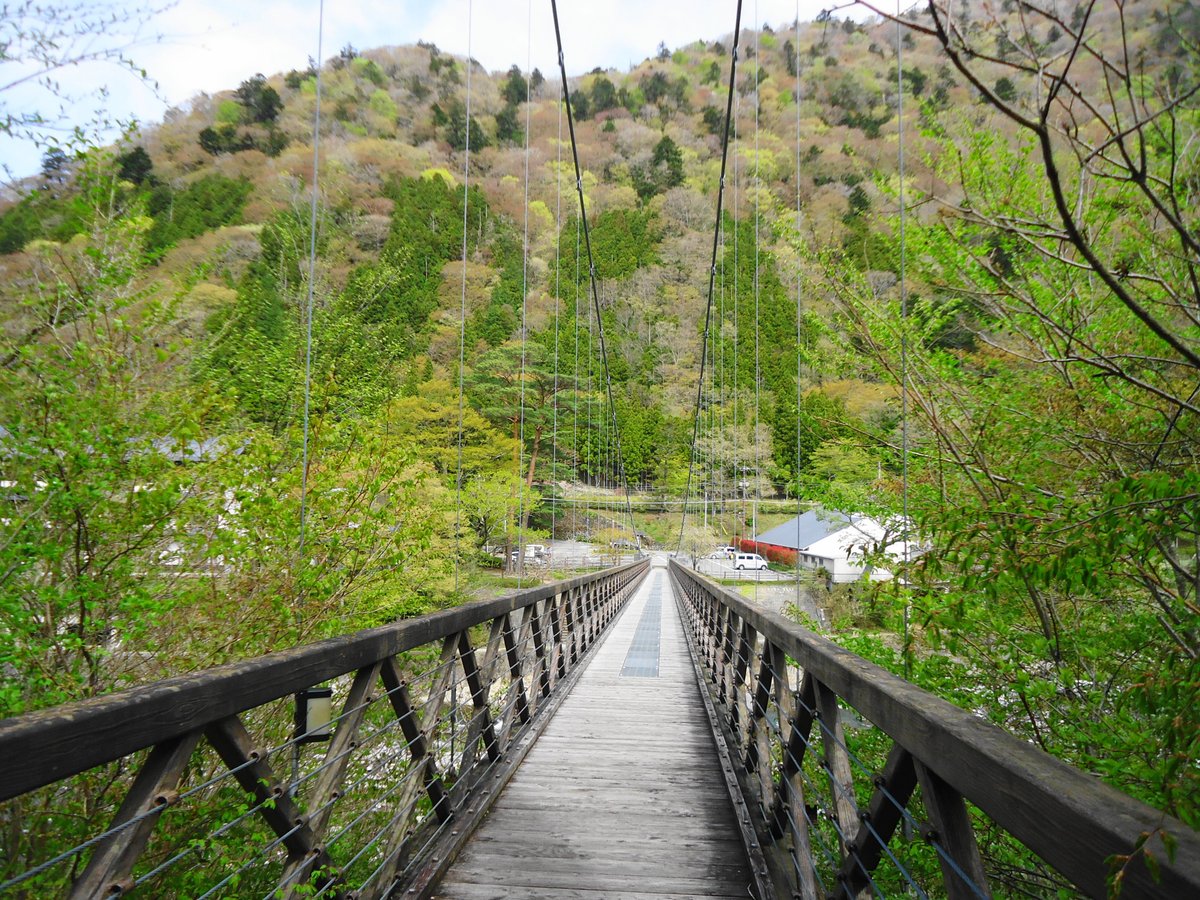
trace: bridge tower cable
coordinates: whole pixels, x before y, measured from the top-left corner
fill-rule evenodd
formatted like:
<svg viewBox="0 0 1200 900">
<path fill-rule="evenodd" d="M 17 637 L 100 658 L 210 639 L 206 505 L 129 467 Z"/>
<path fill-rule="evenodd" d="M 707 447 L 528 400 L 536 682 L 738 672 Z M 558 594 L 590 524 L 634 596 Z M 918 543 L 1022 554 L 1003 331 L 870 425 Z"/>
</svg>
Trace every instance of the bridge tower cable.
<svg viewBox="0 0 1200 900">
<path fill-rule="evenodd" d="M 580 335 L 579 320 L 580 291 L 579 286 L 581 275 L 581 233 L 578 215 L 575 219 L 575 268 L 573 313 L 574 337 L 574 388 L 573 443 L 575 482 L 581 484 L 583 476 L 583 460 L 579 438 L 579 388 L 581 384 L 579 366 Z M 590 497 L 585 493 L 584 514 L 585 536 L 590 536 L 588 523 L 590 519 Z M 585 398 L 585 403 L 589 404 L 585 409 L 590 409 L 590 399 Z M 586 414 L 584 424 L 586 431 L 587 425 Z"/>
<path fill-rule="evenodd" d="M 717 257 L 720 240 L 722 208 L 735 89 L 736 70 L 742 9 L 742 0 L 738 0 L 731 52 L 731 62 L 722 145 L 721 167 L 716 207 L 716 214 L 702 342 L 701 369 L 697 382 L 697 391 L 693 419 L 692 442 L 687 480 L 684 493 L 677 553 L 682 551 L 687 518 L 687 503 L 690 498 L 695 469 L 703 397 L 706 355 L 702 348 L 707 345 L 710 333 L 713 305 L 713 295 L 717 269 Z"/>
<path fill-rule="evenodd" d="M 322 92 L 321 63 L 323 47 L 324 0 L 319 0 L 318 13 L 315 101 L 313 128 L 312 182 L 310 208 L 308 273 L 305 310 L 305 354 L 302 426 L 302 458 L 296 571 L 302 571 L 306 568 L 303 564 L 306 539 L 309 461 L 310 453 L 310 416 L 312 372 L 312 325 L 317 255 L 317 239 L 319 185 L 320 113 Z M 292 781 L 288 788 L 289 793 L 294 792 L 299 780 L 300 758 L 300 745 L 294 744 L 291 753 Z M 303 595 L 299 590 L 293 614 L 299 640 L 303 623 L 302 604 Z M 297 694 L 296 703 L 302 702 Z"/>
<path fill-rule="evenodd" d="M 522 261 L 521 336 L 521 349 L 519 383 L 519 435 L 517 483 L 518 495 L 517 566 L 517 588 L 521 589 L 525 566 L 525 549 L 528 543 L 527 499 L 535 474 L 533 470 L 536 461 L 531 454 L 528 477 L 524 475 L 526 417 L 525 413 L 528 331 L 527 309 L 528 305 L 529 221 L 529 186 L 530 132 L 532 100 L 530 81 L 526 78 L 526 124 L 524 138 L 524 177 Z M 532 0 L 527 0 L 527 72 L 532 73 Z"/>
<path fill-rule="evenodd" d="M 463 474 L 465 403 L 464 379 L 465 361 L 465 327 L 467 315 L 467 267 L 469 198 L 470 132 L 471 111 L 472 35 L 473 0 L 467 0 L 467 57 L 465 91 L 465 111 L 466 121 L 463 169 L 463 230 L 461 248 L 462 265 L 460 287 L 460 312 L 457 392 L 458 396 L 457 449 L 455 491 L 456 508 L 455 527 L 455 557 L 454 586 L 456 594 L 460 588 Z"/>
<path fill-rule="evenodd" d="M 458 376 L 458 417 L 456 441 L 455 515 L 454 589 L 456 596 L 460 590 L 462 553 L 462 512 L 464 421 L 465 410 L 464 381 L 465 357 L 465 330 L 467 314 L 467 260 L 468 239 L 471 100 L 471 74 L 473 66 L 471 47 L 473 2 L 468 0 L 466 80 L 465 87 L 465 133 L 463 175 L 463 231 L 461 248 L 462 264 L 461 268 Z M 458 684 L 457 678 L 450 685 L 451 698 L 450 717 L 450 748 L 452 757 L 457 736 Z"/>
<path fill-rule="evenodd" d="M 753 180 L 754 254 L 753 292 L 754 298 L 754 410 L 753 421 L 754 477 L 751 513 L 751 538 L 756 539 L 758 532 L 758 522 L 757 518 L 761 487 L 760 407 L 761 403 L 760 337 L 759 330 L 760 284 L 760 196 L 761 190 L 759 152 L 761 61 L 759 50 L 761 28 L 762 24 L 758 17 L 758 4 L 755 0 L 755 24 L 754 151 L 755 155 Z M 754 595 L 757 602 L 759 579 L 756 575 L 754 583 Z"/>
<path fill-rule="evenodd" d="M 901 534 L 904 569 L 906 573 L 910 562 L 909 504 L 909 387 L 908 364 L 908 301 L 906 279 L 906 214 L 903 97 L 903 46 L 900 4 L 901 0 L 897 0 L 896 42 L 898 156 L 898 212 L 899 264 L 898 281 L 901 311 L 901 373 L 902 513 Z M 909 679 L 911 674 L 910 618 L 912 605 L 906 600 L 903 610 L 903 662 L 905 679 Z"/>
<path fill-rule="evenodd" d="M 803 513 L 803 504 L 800 488 L 800 478 L 802 435 L 802 425 L 801 406 L 802 402 L 803 338 L 803 316 L 802 273 L 799 256 L 797 251 L 796 272 L 796 403 L 795 467 L 794 471 L 797 527 L 797 541 L 795 565 L 795 605 L 798 616 L 801 609 L 802 592 L 799 541 L 799 520 Z M 802 96 L 800 40 L 800 6 L 797 0 L 794 25 L 797 52 L 795 66 L 795 176 L 793 180 L 796 194 L 795 221 L 797 248 L 798 252 L 801 232 L 802 208 L 800 185 L 801 161 L 801 106 Z M 797 668 L 797 680 L 801 676 Z M 796 691 L 801 688 L 797 682 Z"/>
<path fill-rule="evenodd" d="M 744 535 L 744 490 L 742 484 L 744 474 L 740 452 L 739 431 L 744 413 L 744 403 L 741 395 L 739 378 L 740 332 L 740 231 L 739 223 L 740 205 L 740 177 L 741 173 L 739 120 L 741 100 L 740 92 L 735 92 L 733 130 L 735 150 L 733 159 L 732 212 L 733 238 L 733 283 L 732 296 L 733 316 L 732 339 L 732 414 L 733 424 L 731 445 L 734 480 L 735 501 L 733 505 L 735 511 L 733 543 L 737 551 L 741 549 L 741 540 Z"/>
<path fill-rule="evenodd" d="M 302 463 L 299 517 L 298 555 L 303 558 L 306 537 L 309 455 L 312 343 L 312 326 L 317 250 L 317 231 L 319 186 L 320 112 L 322 92 L 321 63 L 323 48 L 323 18 L 324 0 L 320 0 L 318 12 L 318 39 L 313 130 L 312 181 L 310 209 L 309 265 L 305 312 L 305 366 L 302 429 Z M 298 628 L 300 623 L 300 613 L 297 607 L 296 614 Z"/>
<path fill-rule="evenodd" d="M 551 515 L 550 544 L 551 548 L 555 538 L 558 506 L 561 498 L 555 495 L 558 483 L 557 457 L 558 453 L 559 370 L 561 295 L 561 244 L 562 216 L 561 177 L 562 151 L 562 105 L 560 101 L 558 109 L 557 157 L 555 171 L 555 189 L 556 197 L 555 230 L 554 333 L 553 368 L 554 373 L 553 390 L 551 473 Z"/>
<path fill-rule="evenodd" d="M 589 279 L 605 384 L 605 392 L 610 414 L 608 418 L 612 429 L 613 448 L 615 456 L 615 473 L 623 488 L 626 511 L 634 545 L 640 547 L 633 514 L 629 488 L 623 461 L 618 423 L 617 419 L 602 318 L 598 294 L 595 265 L 586 214 L 586 206 L 582 183 L 582 176 L 569 93 L 557 6 L 557 0 L 551 0 L 562 88 L 566 98 L 566 115 L 571 144 L 579 206 L 579 214 L 589 267 Z"/>
</svg>

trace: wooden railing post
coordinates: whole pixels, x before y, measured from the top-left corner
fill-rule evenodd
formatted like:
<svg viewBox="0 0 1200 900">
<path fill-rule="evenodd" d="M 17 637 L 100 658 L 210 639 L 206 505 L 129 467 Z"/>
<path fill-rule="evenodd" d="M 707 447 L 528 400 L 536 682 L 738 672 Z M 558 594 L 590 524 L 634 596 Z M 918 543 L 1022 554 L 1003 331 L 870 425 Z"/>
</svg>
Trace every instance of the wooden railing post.
<svg viewBox="0 0 1200 900">
<path fill-rule="evenodd" d="M 167 740 L 153 749 L 139 772 L 112 822 L 110 830 L 126 824 L 158 807 L 164 808 L 169 805 L 176 786 L 201 736 L 200 731 L 193 731 L 179 737 Z M 124 828 L 99 844 L 71 892 L 72 900 L 108 895 L 130 888 L 129 877 L 160 816 L 155 815 L 144 818 L 136 824 Z"/>
<path fill-rule="evenodd" d="M 806 674 L 801 684 L 798 698 L 786 680 L 786 655 L 776 647 L 777 661 L 782 675 L 776 679 L 776 694 L 781 723 L 783 748 L 779 780 L 771 806 L 770 825 L 772 835 L 777 839 L 790 835 L 792 860 L 797 876 L 798 892 L 803 900 L 818 900 L 820 894 L 811 847 L 802 766 L 815 718 L 815 689 L 813 680 Z"/>
<path fill-rule="evenodd" d="M 987 883 L 970 816 L 962 796 L 926 765 L 918 760 L 915 763 L 916 775 L 921 787 L 923 801 L 935 832 L 926 836 L 941 845 L 949 859 L 953 860 L 970 881 L 965 881 L 945 857 L 939 854 L 947 894 L 950 899 L 989 897 Z"/>
</svg>

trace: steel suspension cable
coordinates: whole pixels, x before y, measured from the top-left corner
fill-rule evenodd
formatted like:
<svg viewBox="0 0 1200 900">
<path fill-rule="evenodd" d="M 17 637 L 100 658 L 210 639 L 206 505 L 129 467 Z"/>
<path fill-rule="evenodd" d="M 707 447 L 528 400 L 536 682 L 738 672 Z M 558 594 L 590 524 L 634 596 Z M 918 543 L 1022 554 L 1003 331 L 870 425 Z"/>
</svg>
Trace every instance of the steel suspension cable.
<svg viewBox="0 0 1200 900">
<path fill-rule="evenodd" d="M 583 235 L 589 264 L 589 279 L 596 320 L 607 399 L 611 414 L 612 434 L 618 474 L 625 494 L 626 508 L 630 528 L 635 546 L 640 548 L 631 505 L 629 488 L 624 466 L 610 372 L 605 338 L 597 287 L 595 266 L 586 214 L 586 207 L 567 78 L 556 0 L 551 0 L 563 93 L 566 97 L 567 124 L 569 129 Z"/>
<path fill-rule="evenodd" d="M 579 442 L 579 387 L 580 383 L 579 368 L 579 320 L 578 316 L 580 296 L 579 290 L 581 257 L 581 237 L 578 217 L 575 221 L 575 269 L 573 315 L 574 323 L 574 376 L 573 447 L 575 459 L 575 483 L 581 482 L 582 462 L 582 455 Z M 588 508 L 585 502 L 585 536 L 587 535 Z M 585 501 L 589 499 L 585 494 Z M 576 533 L 578 528 L 576 523 Z"/>
<path fill-rule="evenodd" d="M 799 520 L 803 513 L 803 504 L 800 487 L 802 432 L 801 406 L 802 402 L 802 374 L 803 360 L 802 351 L 803 329 L 802 296 L 802 274 L 799 257 L 797 253 L 796 290 L 796 432 L 795 478 L 797 535 L 796 557 L 795 603 L 798 620 L 801 612 L 801 570 L 799 540 Z M 800 28 L 800 6 L 797 0 L 794 25 L 797 51 L 795 57 L 796 79 L 795 102 L 796 106 L 795 127 L 796 174 L 793 180 L 796 193 L 796 221 L 797 243 L 800 237 L 802 213 L 800 183 L 801 159 L 801 105 Z"/>
<path fill-rule="evenodd" d="M 744 411 L 739 382 L 740 316 L 740 229 L 738 223 L 740 208 L 739 186 L 740 160 L 736 148 L 733 160 L 732 210 L 733 230 L 733 285 L 732 289 L 733 319 L 732 402 L 731 461 L 734 469 L 735 513 L 735 532 L 733 540 L 736 552 L 740 551 L 745 519 L 744 494 L 742 483 L 744 473 L 739 452 L 739 429 Z M 735 146 L 739 144 L 740 93 L 734 95 L 733 137 Z M 737 503 L 740 492 L 743 502 Z"/>
<path fill-rule="evenodd" d="M 302 463 L 296 572 L 306 571 L 308 567 L 303 564 L 307 532 L 308 484 L 310 453 L 310 422 L 312 355 L 312 329 L 317 251 L 320 131 L 320 111 L 322 95 L 321 61 L 323 53 L 324 0 L 320 0 L 318 11 L 318 43 L 313 130 L 312 186 L 310 207 L 309 266 L 305 313 L 305 346 L 304 395 L 302 425 Z M 301 606 L 304 595 L 303 586 L 299 585 L 294 613 L 297 637 L 300 641 L 303 621 Z M 293 749 L 291 761 L 293 786 L 299 779 L 299 746 Z"/>
<path fill-rule="evenodd" d="M 903 46 L 900 16 L 900 0 L 898 0 L 896 25 L 897 77 L 899 243 L 899 286 L 901 309 L 901 337 L 902 463 L 902 553 L 906 573 L 909 565 L 909 428 L 908 336 L 907 332 L 908 302 L 906 282 L 905 188 L 904 184 L 905 172 L 903 110 Z M 904 675 L 906 680 L 911 677 L 910 621 L 911 609 L 906 598 L 903 611 L 903 655 Z"/>
<path fill-rule="evenodd" d="M 320 112 L 322 93 L 321 62 L 323 51 L 323 18 L 324 0 L 320 0 L 318 15 L 318 51 L 317 55 L 313 136 L 312 185 L 310 212 L 309 268 L 307 289 L 305 322 L 306 330 L 304 396 L 302 427 L 302 472 L 299 521 L 298 554 L 303 557 L 306 535 L 309 462 L 309 450 L 312 341 L 312 319 L 314 304 L 314 288 L 317 250 L 318 188 L 320 138 Z M 297 608 L 296 615 L 299 626 L 300 614 Z"/>
<path fill-rule="evenodd" d="M 713 295 L 717 266 L 717 255 L 721 230 L 721 219 L 730 130 L 735 90 L 736 67 L 740 34 L 740 23 L 742 11 L 742 0 L 738 0 L 731 52 L 731 63 L 722 149 L 721 167 L 716 208 L 716 214 L 702 344 L 701 367 L 697 383 L 697 390 L 693 421 L 692 443 L 677 550 L 677 554 L 682 550 L 687 517 L 687 501 L 690 497 L 695 465 L 701 413 L 704 382 L 706 354 L 703 350 L 709 340 L 713 305 Z"/>
<path fill-rule="evenodd" d="M 559 391 L 559 344 L 561 301 L 561 236 L 562 224 L 561 181 L 562 149 L 562 105 L 560 101 L 558 108 L 557 162 L 555 170 L 556 203 L 555 224 L 555 275 L 554 348 L 553 361 L 554 373 L 551 470 L 552 492 L 557 488 L 557 442 Z M 556 514 L 560 497 L 552 497 L 550 538 L 551 562 L 553 562 L 553 542 L 555 538 Z"/>
<path fill-rule="evenodd" d="M 753 284 L 754 306 L 754 371 L 755 375 L 753 431 L 754 461 L 754 493 L 751 516 L 751 531 L 757 553 L 757 516 L 760 499 L 760 475 L 761 459 L 759 434 L 761 391 L 759 316 L 760 294 L 760 215 L 759 198 L 761 190 L 759 154 L 759 137 L 761 62 L 759 54 L 759 43 L 761 24 L 758 19 L 758 6 L 755 0 L 755 94 L 754 149 L 755 153 L 753 210 L 754 220 L 754 269 Z M 754 594 L 757 602 L 759 577 L 755 577 Z"/>
<path fill-rule="evenodd" d="M 517 564 L 517 588 L 521 589 L 525 563 L 525 548 L 527 544 L 526 493 L 531 487 L 534 461 L 531 454 L 529 481 L 524 478 L 525 426 L 525 392 L 528 333 L 527 320 L 529 241 L 529 176 L 531 101 L 530 80 L 526 80 L 526 125 L 524 139 L 524 199 L 522 265 L 521 342 L 521 353 L 519 387 L 519 435 L 517 483 L 518 493 Z M 532 36 L 532 0 L 527 0 L 527 71 L 531 72 Z"/>
<path fill-rule="evenodd" d="M 458 386 L 457 461 L 456 472 L 455 565 L 454 587 L 457 594 L 460 585 L 463 471 L 465 405 L 464 380 L 465 358 L 465 325 L 467 314 L 467 268 L 469 188 L 470 139 L 473 1 L 468 0 L 467 37 L 467 61 L 465 113 L 467 122 L 463 169 L 463 229 L 461 250 L 462 258 L 458 371 Z"/>
</svg>

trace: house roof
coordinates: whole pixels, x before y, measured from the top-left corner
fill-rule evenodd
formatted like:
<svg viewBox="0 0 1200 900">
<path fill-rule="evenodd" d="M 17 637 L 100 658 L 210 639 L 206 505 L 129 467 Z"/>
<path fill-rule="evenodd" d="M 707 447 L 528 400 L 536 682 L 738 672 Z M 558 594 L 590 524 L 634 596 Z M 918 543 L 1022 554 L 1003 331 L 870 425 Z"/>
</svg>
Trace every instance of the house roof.
<svg viewBox="0 0 1200 900">
<path fill-rule="evenodd" d="M 845 529 L 863 517 L 840 512 L 836 510 L 814 509 L 756 536 L 755 541 L 795 550 L 804 550 L 829 536 Z"/>
</svg>

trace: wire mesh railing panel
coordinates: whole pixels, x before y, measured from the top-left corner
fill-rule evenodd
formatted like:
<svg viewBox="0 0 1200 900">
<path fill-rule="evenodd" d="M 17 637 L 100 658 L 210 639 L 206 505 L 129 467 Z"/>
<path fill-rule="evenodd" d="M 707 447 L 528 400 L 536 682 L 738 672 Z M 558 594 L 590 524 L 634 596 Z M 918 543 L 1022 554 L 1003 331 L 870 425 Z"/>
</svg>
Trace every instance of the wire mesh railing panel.
<svg viewBox="0 0 1200 900">
<path fill-rule="evenodd" d="M 135 890 L 155 897 L 382 897 L 411 882 L 429 883 L 446 848 L 464 840 L 470 821 L 482 814 L 503 772 L 571 684 L 571 677 L 594 642 L 643 577 L 649 564 L 644 561 L 507 596 L 0 723 L 0 757 L 13 764 L 0 773 L 0 895 L 19 897 L 113 897 Z M 318 697 L 316 706 L 300 707 L 300 699 Z"/>
<path fill-rule="evenodd" d="M 887 896 L 952 897 L 1107 895 L 1109 878 L 1124 865 L 1122 896 L 1170 897 L 1200 895 L 1200 834 L 974 716 L 914 686 L 804 628 L 752 604 L 672 561 L 670 569 L 683 609 L 690 642 L 703 671 L 718 727 L 738 761 L 738 778 L 780 895 L 806 898 Z M 1148 865 L 1136 852 L 1149 838 L 1165 836 L 1166 851 Z"/>
</svg>

